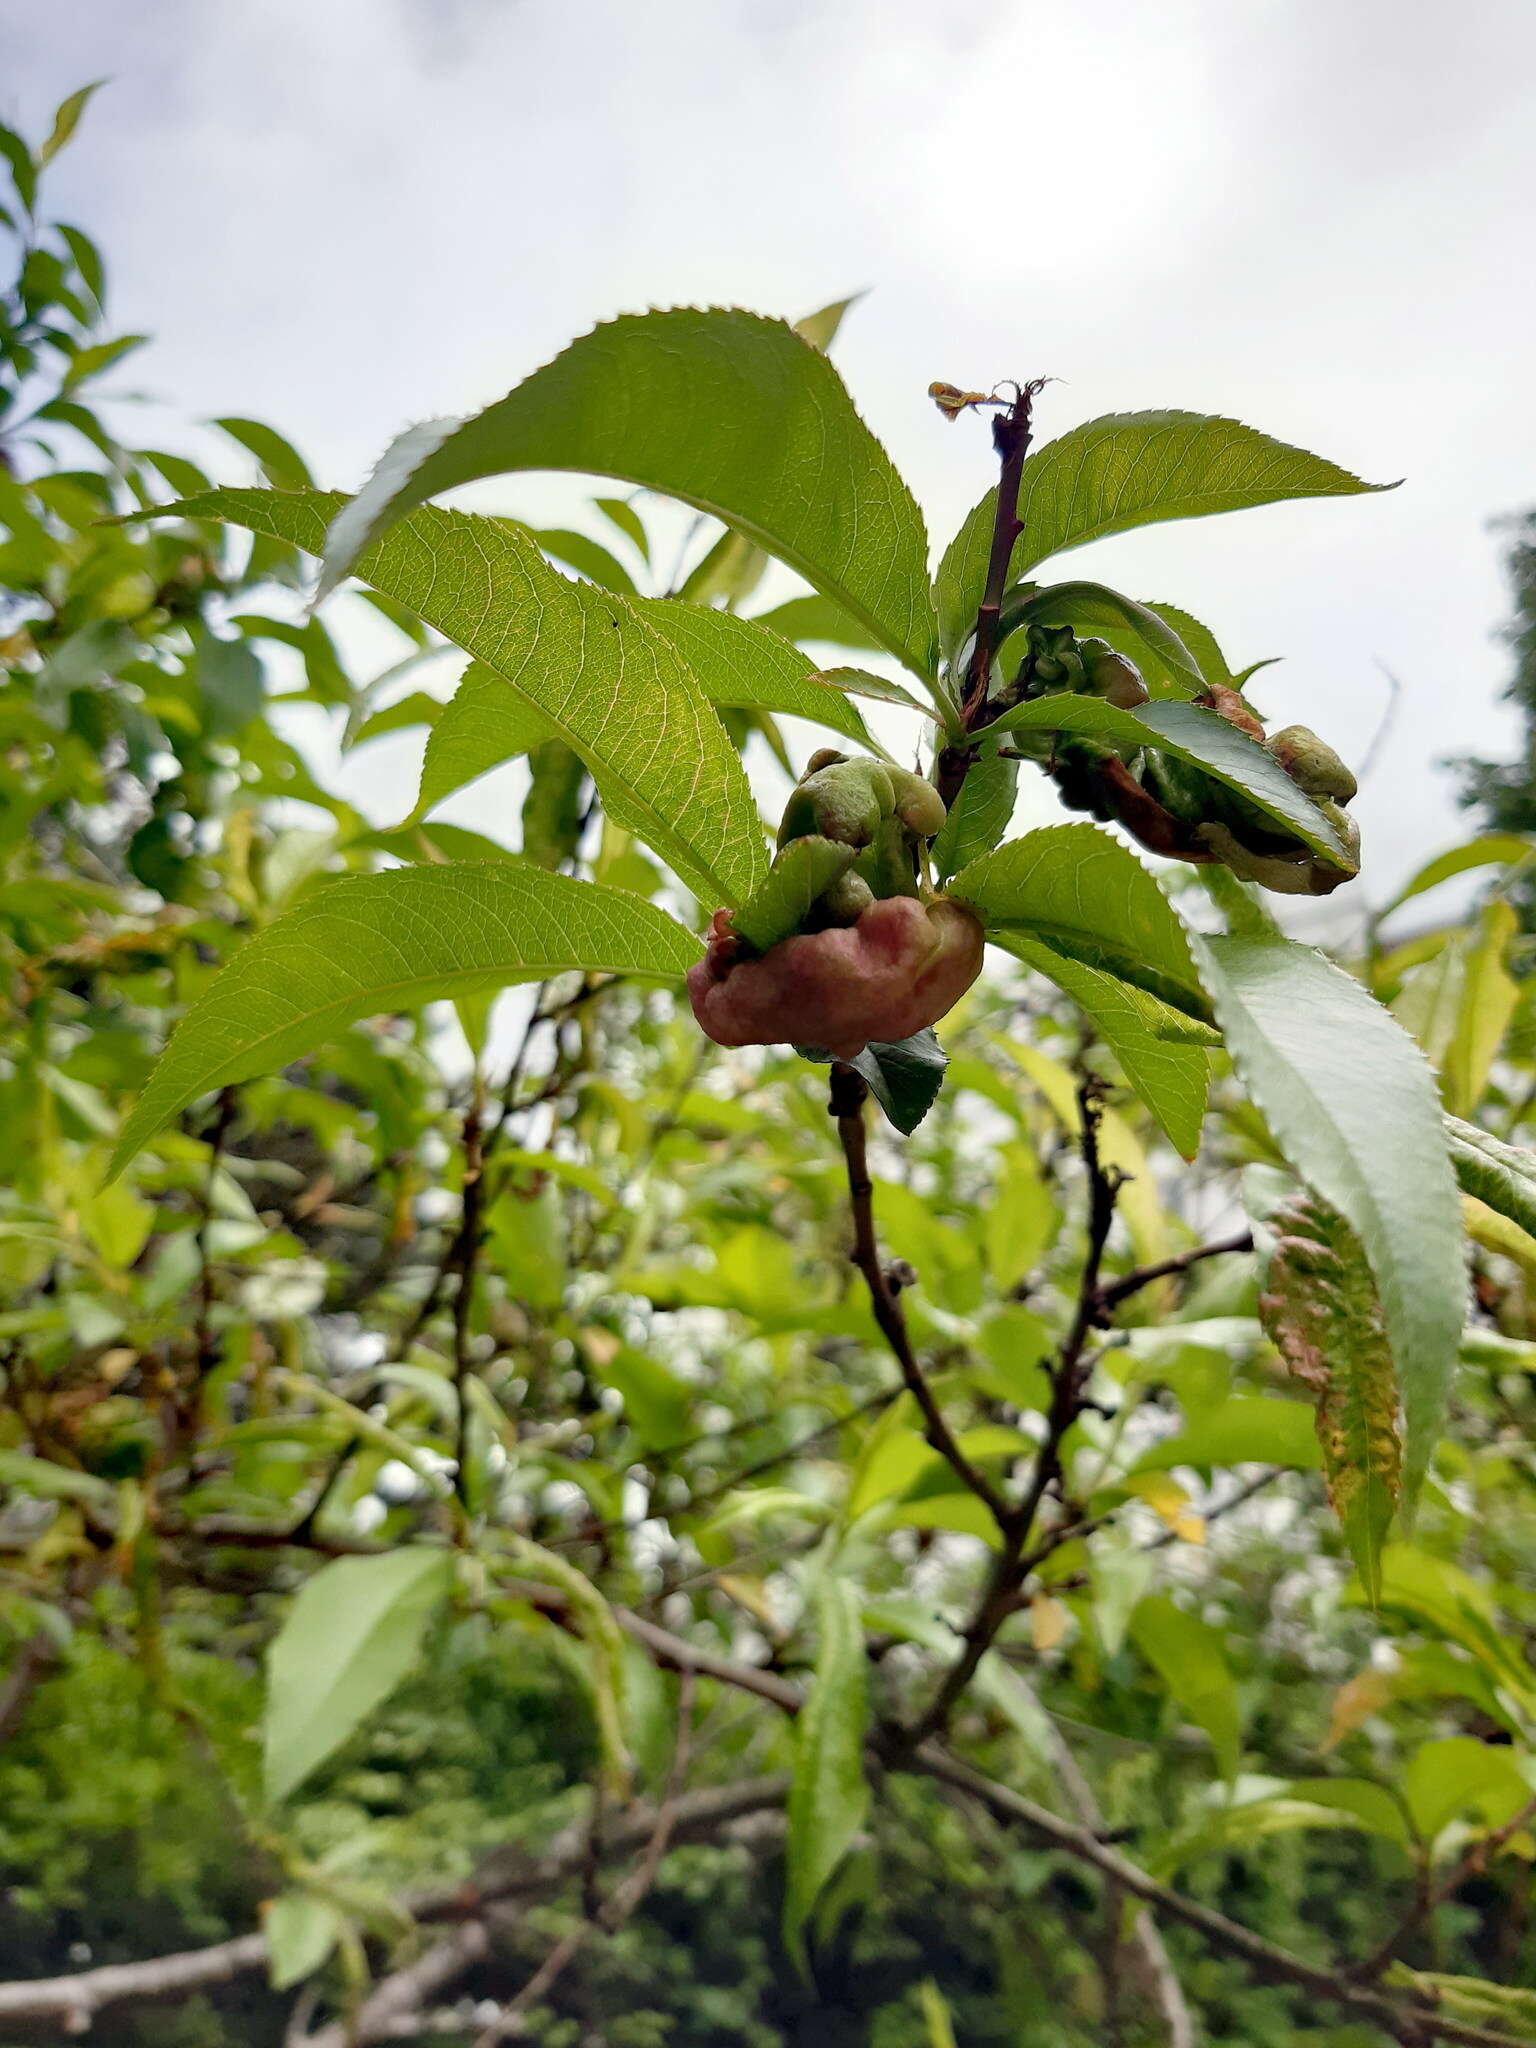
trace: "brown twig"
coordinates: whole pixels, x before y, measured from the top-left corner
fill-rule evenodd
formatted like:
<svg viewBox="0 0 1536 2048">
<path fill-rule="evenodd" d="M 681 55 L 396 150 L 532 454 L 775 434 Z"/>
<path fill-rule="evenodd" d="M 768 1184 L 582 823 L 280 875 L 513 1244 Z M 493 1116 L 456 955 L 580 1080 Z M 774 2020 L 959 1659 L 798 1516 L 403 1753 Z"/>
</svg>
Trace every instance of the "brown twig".
<svg viewBox="0 0 1536 2048">
<path fill-rule="evenodd" d="M 1021 1502 L 998 1518 L 1002 1537 L 973 1617 L 962 1634 L 962 1650 L 906 1739 L 913 1749 L 941 1733 L 991 1645 L 1018 1605 L 1027 1576 L 1076 1529 L 1066 1526 L 1030 1551 L 1029 1541 L 1046 1494 L 1062 1477 L 1062 1444 L 1081 1413 L 1091 1359 L 1085 1358 L 1088 1339 L 1097 1322 L 1101 1265 L 1113 1220 L 1119 1179 L 1114 1170 L 1103 1167 L 1097 1145 L 1103 1084 L 1088 1074 L 1078 1087 L 1079 1140 L 1089 1191 L 1088 1239 L 1073 1322 L 1053 1364 L 1045 1438 L 1036 1456 L 1030 1482 Z"/>
<path fill-rule="evenodd" d="M 639 1864 L 597 1912 L 582 1919 L 548 1954 L 540 1967 L 477 2038 L 473 2048 L 499 2048 L 499 2044 L 525 2031 L 523 2014 L 540 2000 L 576 1955 L 590 1934 L 599 1928 L 609 1935 L 617 1933 L 642 1903 L 653 1884 L 669 1845 L 689 1758 L 696 1674 L 687 1670 L 680 1675 L 677 1733 L 667 1783 Z"/>
<path fill-rule="evenodd" d="M 1135 1293 L 1160 1279 L 1184 1274 L 1199 1262 L 1216 1257 L 1252 1251 L 1254 1244 L 1252 1231 L 1244 1230 L 1154 1263 L 1136 1268 L 1114 1281 L 1104 1284 L 1098 1291 L 1096 1304 L 1101 1322 L 1107 1321 L 1114 1308 Z"/>
<path fill-rule="evenodd" d="M 456 1240 L 454 1262 L 458 1278 L 453 1307 L 453 1382 L 457 1400 L 454 1484 L 460 1501 L 468 1505 L 469 1381 L 471 1376 L 470 1327 L 481 1242 L 484 1189 L 484 1162 L 482 1144 L 482 1089 L 477 1068 L 473 1098 L 463 1122 L 463 1169 L 460 1225 Z"/>
<path fill-rule="evenodd" d="M 1017 512 L 1020 484 L 1032 434 L 1032 404 L 1045 380 L 1033 380 L 1015 389 L 1015 401 L 992 419 L 993 442 L 1001 461 L 986 581 L 975 621 L 972 651 L 967 667 L 960 712 L 961 726 L 968 735 L 985 725 L 992 664 L 999 644 L 1002 606 L 1014 547 L 1022 527 Z M 952 805 L 976 756 L 975 747 L 949 745 L 941 750 L 937 765 L 937 786 L 946 806 Z"/>
<path fill-rule="evenodd" d="M 931 1448 L 949 1464 L 964 1488 L 982 1501 L 1001 1528 L 1007 1525 L 1009 1509 L 1000 1493 L 960 1448 L 915 1356 L 903 1312 L 880 1255 L 873 1214 L 873 1186 L 868 1169 L 864 1108 L 868 1091 L 862 1077 L 851 1067 L 836 1061 L 831 1068 L 829 1112 L 835 1119 L 845 1161 L 854 1229 L 852 1260 L 864 1278 L 876 1323 L 889 1345 L 924 1421 L 924 1435 Z"/>
<path fill-rule="evenodd" d="M 34 1692 L 53 1668 L 58 1658 L 58 1647 L 46 1630 L 38 1629 L 21 1647 L 0 1694 L 0 1743 L 7 1741 L 21 1725 Z"/>
<path fill-rule="evenodd" d="M 1536 1820 L 1536 1795 L 1532 1796 L 1504 1823 L 1475 1840 L 1439 1884 L 1430 1883 L 1427 1861 L 1423 1868 L 1412 1905 L 1400 1923 L 1354 1973 L 1361 1982 L 1371 1982 L 1380 1977 L 1394 1960 L 1401 1945 L 1429 1921 L 1436 1910 L 1450 1900 L 1470 1879 L 1482 1873 L 1493 1858 L 1516 1835 Z"/>
<path fill-rule="evenodd" d="M 209 1140 L 209 1155 L 195 1243 L 199 1266 L 198 1306 L 194 1328 L 194 1367 L 193 1404 L 199 1399 L 202 1383 L 217 1361 L 217 1349 L 212 1326 L 215 1292 L 210 1243 L 216 1185 L 228 1139 L 239 1106 L 236 1088 L 227 1086 L 220 1091 L 214 1125 Z"/>
</svg>

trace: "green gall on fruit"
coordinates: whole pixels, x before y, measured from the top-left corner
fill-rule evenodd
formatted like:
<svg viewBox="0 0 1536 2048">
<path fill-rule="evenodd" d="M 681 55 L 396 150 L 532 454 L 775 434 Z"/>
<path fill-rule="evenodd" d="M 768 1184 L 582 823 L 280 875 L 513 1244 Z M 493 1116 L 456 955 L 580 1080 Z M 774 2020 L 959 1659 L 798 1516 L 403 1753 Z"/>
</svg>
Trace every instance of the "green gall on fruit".
<svg viewBox="0 0 1536 2048">
<path fill-rule="evenodd" d="M 1273 735 L 1266 743 L 1269 752 L 1303 792 L 1315 800 L 1328 799 L 1339 805 L 1347 805 L 1359 791 L 1356 777 L 1335 751 L 1304 725 L 1292 725 Z"/>
<path fill-rule="evenodd" d="M 945 821 L 947 808 L 934 785 L 924 777 L 912 771 L 896 768 L 887 770 L 894 789 L 896 814 L 907 831 L 915 838 L 929 839 L 937 835 Z"/>
<path fill-rule="evenodd" d="M 859 848 L 869 845 L 883 820 L 894 814 L 896 799 L 890 772 L 873 760 L 852 760 L 820 750 L 786 803 L 777 842 L 781 848 L 797 837 L 817 835 Z"/>
<path fill-rule="evenodd" d="M 859 873 L 848 870 L 822 893 L 817 903 L 827 925 L 840 927 L 855 924 L 876 899 L 868 881 Z"/>
<path fill-rule="evenodd" d="M 1130 660 L 1101 639 L 1091 637 L 1079 641 L 1078 646 L 1084 669 L 1086 693 L 1124 710 L 1133 710 L 1148 701 L 1149 694 L 1141 673 Z"/>
</svg>

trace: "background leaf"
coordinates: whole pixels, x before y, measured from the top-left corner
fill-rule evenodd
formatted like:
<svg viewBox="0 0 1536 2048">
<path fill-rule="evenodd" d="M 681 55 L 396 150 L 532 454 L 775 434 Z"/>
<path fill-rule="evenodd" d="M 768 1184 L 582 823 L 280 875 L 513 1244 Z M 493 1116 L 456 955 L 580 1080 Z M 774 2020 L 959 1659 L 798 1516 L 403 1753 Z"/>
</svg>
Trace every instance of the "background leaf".
<svg viewBox="0 0 1536 2048">
<path fill-rule="evenodd" d="M 1192 1159 L 1198 1149 L 1208 1096 L 1209 1064 L 1204 1045 L 1219 1042 L 1219 1035 L 1114 974 L 1090 965 L 1018 929 L 1000 926 L 989 934 L 994 942 L 1055 983 L 1081 1007 L 1118 1058 L 1128 1081 L 1183 1157 Z"/>
<path fill-rule="evenodd" d="M 1162 1595 L 1143 1598 L 1132 1615 L 1129 1633 L 1139 1652 L 1158 1673 L 1170 1696 L 1209 1737 L 1222 1772 L 1229 1780 L 1236 1775 L 1240 1759 L 1241 1722 L 1236 1690 L 1219 1631 Z"/>
<path fill-rule="evenodd" d="M 788 1806 L 789 1828 L 784 1916 L 784 1940 L 793 1955 L 804 1959 L 804 1927 L 820 1893 L 845 1855 L 868 1810 L 869 1792 L 863 1764 L 863 1745 L 868 1715 L 868 1691 L 860 1597 L 856 1587 L 847 1580 L 824 1574 L 816 1588 L 815 1611 L 819 1639 L 814 1676 L 806 1703 L 797 1720 L 794 1771 Z"/>
<path fill-rule="evenodd" d="M 698 942 L 680 924 L 638 897 L 509 861 L 480 864 L 424 865 L 342 880 L 320 891 L 247 942 L 179 1026 L 128 1120 L 114 1156 L 114 1172 L 180 1108 L 201 1093 L 259 1073 L 273 1072 L 363 1017 L 578 968 L 678 980 L 698 956 Z"/>
<path fill-rule="evenodd" d="M 428 1622 L 447 1598 L 455 1568 L 451 1552 L 415 1545 L 375 1556 L 334 1559 L 304 1584 L 269 1651 L 264 1760 L 265 1795 L 275 1804 L 290 1795 L 388 1696 L 417 1661 Z"/>
<path fill-rule="evenodd" d="M 1320 457 L 1278 441 L 1234 420 L 1173 410 L 1105 416 L 1072 429 L 1026 458 L 1019 496 L 1020 529 L 1009 572 L 1015 578 L 1057 553 L 1145 524 L 1246 508 L 1299 497 L 1347 495 L 1377 489 Z M 935 587 L 945 651 L 956 649 L 971 628 L 982 589 L 995 513 L 995 489 L 971 512 L 944 556 Z"/>
</svg>

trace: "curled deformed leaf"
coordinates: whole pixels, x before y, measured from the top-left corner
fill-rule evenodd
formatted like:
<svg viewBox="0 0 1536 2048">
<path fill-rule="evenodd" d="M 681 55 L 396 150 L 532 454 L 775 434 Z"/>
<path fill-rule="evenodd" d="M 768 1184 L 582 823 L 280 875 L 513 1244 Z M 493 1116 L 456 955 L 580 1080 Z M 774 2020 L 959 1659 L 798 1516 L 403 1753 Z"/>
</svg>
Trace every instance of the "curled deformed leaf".
<svg viewBox="0 0 1536 2048">
<path fill-rule="evenodd" d="M 1402 1492 L 1403 1449 L 1399 1428 L 1399 1386 L 1379 1296 L 1361 1242 L 1339 1211 L 1309 1194 L 1277 1212 L 1272 1221 L 1279 1234 L 1259 1308 L 1265 1328 L 1291 1372 L 1315 1396 L 1317 1428 L 1329 1496 L 1372 1602 L 1380 1597 L 1380 1550 Z"/>
</svg>

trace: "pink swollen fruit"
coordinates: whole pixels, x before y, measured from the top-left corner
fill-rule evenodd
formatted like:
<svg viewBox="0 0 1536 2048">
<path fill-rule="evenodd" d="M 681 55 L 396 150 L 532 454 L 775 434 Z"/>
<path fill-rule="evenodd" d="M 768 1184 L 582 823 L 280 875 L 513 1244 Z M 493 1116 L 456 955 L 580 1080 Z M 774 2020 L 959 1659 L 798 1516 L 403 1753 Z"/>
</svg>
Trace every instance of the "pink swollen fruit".
<svg viewBox="0 0 1536 2048">
<path fill-rule="evenodd" d="M 889 1042 L 908 1037 L 945 1015 L 980 973 L 985 936 L 977 918 L 959 902 L 898 896 L 872 903 L 853 926 L 788 937 L 759 958 L 744 957 L 724 910 L 714 914 L 706 956 L 687 973 L 693 1014 L 708 1037 L 725 1046 L 789 1042 L 817 1046 L 840 1058 L 851 1059 L 870 1041 Z"/>
</svg>

